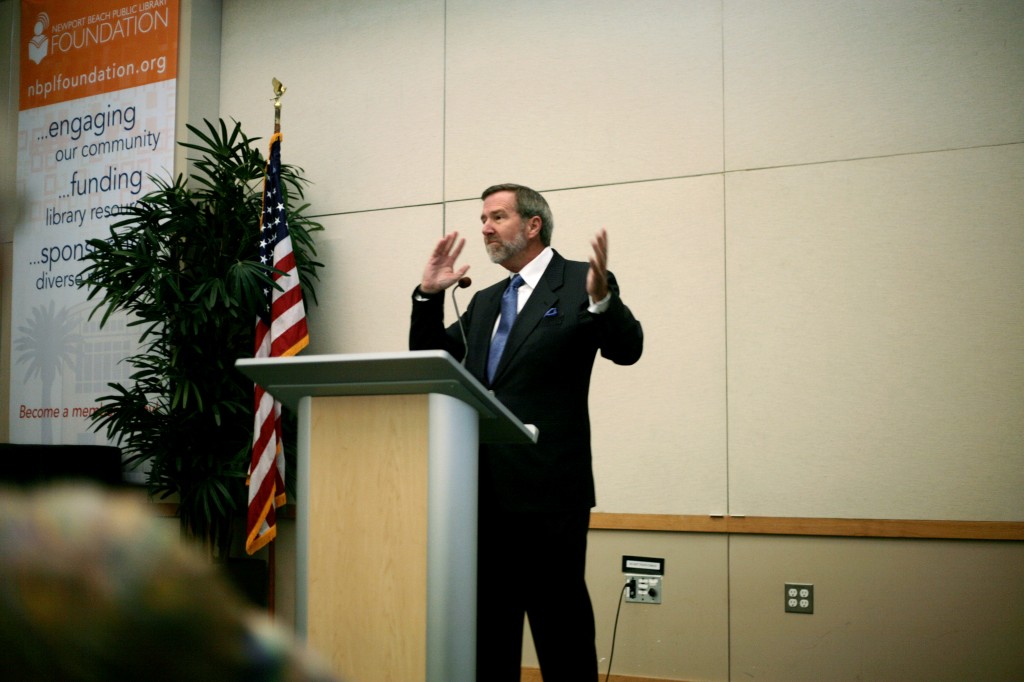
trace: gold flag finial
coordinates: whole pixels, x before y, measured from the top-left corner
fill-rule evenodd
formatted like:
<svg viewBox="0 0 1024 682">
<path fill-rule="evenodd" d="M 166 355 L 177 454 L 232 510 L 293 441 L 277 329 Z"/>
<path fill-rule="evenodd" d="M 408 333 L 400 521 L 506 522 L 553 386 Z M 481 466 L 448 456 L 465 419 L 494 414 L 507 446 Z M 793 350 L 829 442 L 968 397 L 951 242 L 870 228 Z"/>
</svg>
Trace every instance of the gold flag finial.
<svg viewBox="0 0 1024 682">
<path fill-rule="evenodd" d="M 274 91 L 274 102 L 275 112 L 274 127 L 275 133 L 280 133 L 281 100 L 286 90 L 286 88 L 276 77 L 272 79 L 272 84 Z"/>
</svg>

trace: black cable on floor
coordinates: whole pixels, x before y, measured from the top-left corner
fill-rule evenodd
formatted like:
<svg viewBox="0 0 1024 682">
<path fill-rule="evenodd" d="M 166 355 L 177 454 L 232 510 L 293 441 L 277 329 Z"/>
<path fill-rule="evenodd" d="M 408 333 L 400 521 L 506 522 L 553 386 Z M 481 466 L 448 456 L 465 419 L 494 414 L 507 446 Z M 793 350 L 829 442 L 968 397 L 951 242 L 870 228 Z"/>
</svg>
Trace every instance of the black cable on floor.
<svg viewBox="0 0 1024 682">
<path fill-rule="evenodd" d="M 605 681 L 606 682 L 610 679 L 610 675 L 614 653 L 618 622 L 622 604 L 624 600 L 623 596 L 625 592 L 630 586 L 627 581 L 620 592 L 619 601 L 614 622 L 612 639 L 608 667 L 606 674 Z"/>
</svg>

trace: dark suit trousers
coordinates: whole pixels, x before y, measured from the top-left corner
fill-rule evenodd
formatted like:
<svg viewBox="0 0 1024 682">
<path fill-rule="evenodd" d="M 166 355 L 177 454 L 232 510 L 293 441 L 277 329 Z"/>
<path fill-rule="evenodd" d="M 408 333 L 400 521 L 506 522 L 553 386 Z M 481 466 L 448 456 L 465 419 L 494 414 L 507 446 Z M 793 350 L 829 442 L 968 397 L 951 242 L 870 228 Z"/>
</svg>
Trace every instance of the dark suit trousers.
<svg viewBox="0 0 1024 682">
<path fill-rule="evenodd" d="M 528 619 L 544 682 L 595 682 L 597 675 L 594 614 L 584 578 L 589 509 L 538 513 L 510 512 L 482 503 L 480 510 L 478 572 L 477 682 L 520 682 L 524 613 Z"/>
</svg>

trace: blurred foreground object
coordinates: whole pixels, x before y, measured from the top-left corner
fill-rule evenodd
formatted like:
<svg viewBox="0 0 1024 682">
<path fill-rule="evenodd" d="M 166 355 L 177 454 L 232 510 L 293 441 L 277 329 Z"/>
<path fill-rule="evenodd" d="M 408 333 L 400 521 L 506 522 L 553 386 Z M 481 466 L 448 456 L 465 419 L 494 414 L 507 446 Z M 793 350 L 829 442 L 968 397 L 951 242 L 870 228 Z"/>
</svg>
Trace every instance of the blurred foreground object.
<svg viewBox="0 0 1024 682">
<path fill-rule="evenodd" d="M 112 493 L 87 485 L 60 485 L 28 491 L 0 487 L 0 649 L 3 653 L 0 672 L 3 679 L 88 681 L 125 680 L 254 681 L 258 682 L 325 681 L 333 679 L 320 662 L 312 659 L 283 631 L 244 603 L 209 561 L 179 537 L 172 526 L 165 527 L 150 515 L 143 501 L 126 493 Z"/>
</svg>

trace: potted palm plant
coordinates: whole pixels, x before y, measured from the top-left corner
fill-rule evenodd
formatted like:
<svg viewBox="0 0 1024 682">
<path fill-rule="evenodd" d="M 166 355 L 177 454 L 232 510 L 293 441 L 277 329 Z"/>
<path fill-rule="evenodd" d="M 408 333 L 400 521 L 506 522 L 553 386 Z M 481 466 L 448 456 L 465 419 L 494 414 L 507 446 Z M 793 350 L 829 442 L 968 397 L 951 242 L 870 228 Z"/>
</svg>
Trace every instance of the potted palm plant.
<svg viewBox="0 0 1024 682">
<path fill-rule="evenodd" d="M 233 368 L 236 359 L 253 356 L 253 331 L 257 314 L 266 303 L 264 288 L 273 285 L 273 267 L 259 263 L 257 246 L 265 159 L 254 138 L 246 136 L 237 122 L 230 126 L 223 121 L 205 121 L 205 129 L 187 126 L 199 142 L 179 144 L 195 152 L 191 177 L 152 178 L 157 188 L 123 211 L 105 239 L 91 239 L 82 285 L 97 302 L 92 314 L 102 313 L 101 325 L 114 313 L 125 313 L 139 331 L 140 351 L 126 360 L 133 370 L 129 384 L 113 383 L 93 416 L 93 430 L 105 429 L 133 467 L 148 464 L 148 488 L 153 498 L 177 498 L 182 531 L 207 543 L 214 557 L 226 557 L 230 547 L 232 524 L 246 505 L 245 486 L 253 429 L 253 385 Z M 302 169 L 283 164 L 281 178 L 299 276 L 307 302 L 315 302 L 314 282 L 320 267 L 311 234 L 324 228 L 308 216 Z"/>
</svg>

